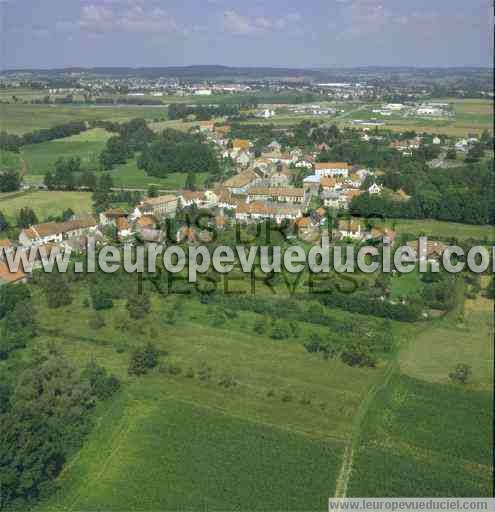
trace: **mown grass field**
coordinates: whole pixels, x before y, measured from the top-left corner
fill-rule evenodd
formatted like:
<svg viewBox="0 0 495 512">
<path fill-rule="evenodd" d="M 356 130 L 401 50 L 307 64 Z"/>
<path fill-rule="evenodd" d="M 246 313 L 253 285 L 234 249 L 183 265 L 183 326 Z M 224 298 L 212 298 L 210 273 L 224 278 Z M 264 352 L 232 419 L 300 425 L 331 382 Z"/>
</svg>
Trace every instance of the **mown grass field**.
<svg viewBox="0 0 495 512">
<path fill-rule="evenodd" d="M 91 194 L 86 192 L 72 192 L 52 191 L 50 192 L 40 191 L 22 193 L 21 192 L 13 194 L 0 194 L 0 209 L 8 219 L 14 223 L 20 209 L 24 207 L 29 207 L 34 210 L 40 222 L 50 216 L 59 216 L 65 210 L 70 208 L 77 214 L 92 214 L 92 207 Z"/>
<path fill-rule="evenodd" d="M 495 240 L 495 227 L 490 225 L 473 225 L 434 220 L 432 219 L 390 219 L 385 224 L 391 227 L 399 233 L 407 233 L 416 236 L 426 236 L 431 238 L 440 237 L 462 240 L 472 239 L 492 241 Z"/>
<path fill-rule="evenodd" d="M 493 301 L 481 297 L 471 300 L 466 300 L 462 316 L 437 320 L 431 328 L 419 334 L 415 341 L 401 352 L 399 362 L 403 373 L 412 377 L 433 383 L 448 384 L 450 380 L 448 374 L 459 363 L 469 364 L 472 369 L 472 379 L 469 385 L 469 389 L 490 391 L 493 386 L 493 373 L 494 355 L 493 338 L 494 334 L 493 315 Z"/>
<path fill-rule="evenodd" d="M 114 185 L 116 187 L 141 188 L 145 189 L 153 184 L 163 189 L 176 190 L 184 188 L 187 175 L 186 173 L 171 173 L 165 178 L 159 178 L 152 176 L 148 176 L 143 170 L 138 168 L 134 157 L 126 163 L 115 167 L 110 173 L 113 179 Z M 196 185 L 202 185 L 208 176 L 208 173 L 195 173 L 196 177 Z"/>
<path fill-rule="evenodd" d="M 74 136 L 58 140 L 24 146 L 21 151 L 20 155 L 25 161 L 27 165 L 27 170 L 30 175 L 43 175 L 47 172 L 53 170 L 55 162 L 60 158 L 80 157 L 84 165 L 92 164 L 97 168 L 99 164 L 99 155 L 105 146 L 106 141 L 110 138 L 111 134 L 104 130 L 99 128 L 95 128 Z"/>
<path fill-rule="evenodd" d="M 136 118 L 142 118 L 152 121 L 156 119 L 160 120 L 167 117 L 167 107 L 143 106 L 76 106 L 5 104 L 0 104 L 0 129 L 12 133 L 21 134 L 35 130 L 54 126 L 72 121 L 93 120 L 108 120 L 121 122 Z"/>
</svg>

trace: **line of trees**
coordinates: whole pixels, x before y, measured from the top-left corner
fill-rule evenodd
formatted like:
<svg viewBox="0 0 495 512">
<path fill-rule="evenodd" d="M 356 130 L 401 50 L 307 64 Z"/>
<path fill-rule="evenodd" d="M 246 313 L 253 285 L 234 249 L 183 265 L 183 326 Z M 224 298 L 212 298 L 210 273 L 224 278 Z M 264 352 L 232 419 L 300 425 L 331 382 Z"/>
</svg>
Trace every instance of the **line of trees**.
<svg viewBox="0 0 495 512">
<path fill-rule="evenodd" d="M 225 104 L 217 105 L 189 105 L 178 103 L 169 104 L 168 111 L 168 117 L 173 120 L 184 119 L 193 114 L 196 120 L 204 121 L 209 120 L 215 117 L 230 116 L 238 116 L 240 112 L 240 105 L 234 105 Z"/>
<path fill-rule="evenodd" d="M 0 150 L 19 152 L 20 148 L 25 145 L 41 143 L 53 140 L 72 136 L 83 132 L 88 129 L 88 124 L 84 121 L 74 121 L 55 126 L 51 128 L 35 130 L 35 131 L 26 133 L 20 136 L 14 134 L 10 134 L 4 131 L 0 132 Z"/>
</svg>

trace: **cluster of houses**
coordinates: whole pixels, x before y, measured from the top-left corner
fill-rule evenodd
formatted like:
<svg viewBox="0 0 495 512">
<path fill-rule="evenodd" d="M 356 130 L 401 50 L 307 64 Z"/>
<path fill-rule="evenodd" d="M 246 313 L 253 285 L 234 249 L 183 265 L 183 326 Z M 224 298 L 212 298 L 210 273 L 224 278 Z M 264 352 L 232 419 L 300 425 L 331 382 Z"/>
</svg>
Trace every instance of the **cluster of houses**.
<svg viewBox="0 0 495 512">
<path fill-rule="evenodd" d="M 219 186 L 215 191 L 218 198 L 218 206 L 235 210 L 235 220 L 242 222 L 256 221 L 262 218 L 270 218 L 280 222 L 285 220 L 294 221 L 306 213 L 312 198 L 317 198 L 325 207 L 347 209 L 353 198 L 367 191 L 371 194 L 380 194 L 383 187 L 373 182 L 363 190 L 364 181 L 372 174 L 369 170 L 343 162 L 316 162 L 319 152 L 330 149 L 324 143 L 317 147 L 315 152 L 305 153 L 299 148 L 284 150 L 281 144 L 275 140 L 268 144 L 261 153 L 255 152 L 253 143 L 246 139 L 228 138 L 228 127 L 216 126 L 212 123 L 200 123 L 199 130 L 207 135 L 207 139 L 218 146 L 222 157 L 232 159 L 236 166 L 237 173 Z M 299 187 L 293 186 L 294 176 L 302 170 L 307 176 Z"/>
<path fill-rule="evenodd" d="M 296 227 L 302 238 L 311 243 L 319 243 L 321 230 L 327 220 L 325 208 L 346 209 L 354 197 L 364 193 L 382 194 L 382 187 L 374 182 L 372 173 L 368 170 L 342 162 L 317 162 L 318 153 L 305 154 L 297 148 L 285 152 L 277 141 L 272 142 L 256 157 L 251 141 L 243 139 L 228 139 L 228 127 L 215 125 L 210 122 L 202 122 L 198 129 L 219 146 L 224 157 L 232 158 L 236 164 L 236 173 L 212 190 L 191 191 L 148 197 L 128 210 L 114 208 L 101 213 L 98 218 L 91 216 L 73 219 L 66 222 L 50 222 L 34 225 L 21 231 L 16 249 L 28 251 L 33 247 L 44 247 L 47 255 L 55 245 L 62 251 L 85 252 L 89 235 L 101 244 L 116 238 L 123 244 L 134 244 L 137 240 L 146 244 L 165 243 L 164 219 L 174 217 L 181 209 L 194 208 L 209 211 L 216 227 L 223 230 L 228 223 L 255 223 L 270 219 L 278 224 L 287 223 Z M 388 230 L 376 230 L 366 231 L 358 220 L 340 222 L 334 229 L 334 237 L 356 241 L 394 239 L 396 234 Z M 0 282 L 18 282 L 28 279 L 23 269 L 11 274 L 5 263 L 6 252 L 14 250 L 14 244 L 8 240 L 0 240 Z M 193 243 L 208 241 L 189 227 L 179 229 L 176 235 L 177 240 Z M 302 186 L 294 186 L 294 178 L 302 169 L 307 176 L 302 181 Z M 322 144 L 318 151 L 328 150 L 327 146 Z M 412 141 L 405 141 L 408 149 Z"/>
</svg>

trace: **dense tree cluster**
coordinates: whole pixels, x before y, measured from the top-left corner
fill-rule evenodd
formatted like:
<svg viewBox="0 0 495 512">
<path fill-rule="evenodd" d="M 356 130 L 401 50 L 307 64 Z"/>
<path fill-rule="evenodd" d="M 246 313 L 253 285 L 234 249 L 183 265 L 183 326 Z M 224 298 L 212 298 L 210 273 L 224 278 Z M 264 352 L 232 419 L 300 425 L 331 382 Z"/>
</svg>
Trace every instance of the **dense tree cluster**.
<svg viewBox="0 0 495 512">
<path fill-rule="evenodd" d="M 0 288 L 0 359 L 6 359 L 12 351 L 26 346 L 26 342 L 37 335 L 37 323 L 30 288 L 24 284 L 20 284 L 16 286 L 4 286 Z"/>
<path fill-rule="evenodd" d="M 20 209 L 18 216 L 17 223 L 18 227 L 23 228 L 27 228 L 34 224 L 38 223 L 38 219 L 34 210 L 29 207 L 25 207 Z"/>
<path fill-rule="evenodd" d="M 21 184 L 21 180 L 20 173 L 16 170 L 9 169 L 2 172 L 0 172 L 0 192 L 10 192 L 14 191 L 19 190 Z"/>
<path fill-rule="evenodd" d="M 137 118 L 125 123 L 116 125 L 112 124 L 109 128 L 118 134 L 108 140 L 104 149 L 100 155 L 100 164 L 104 170 L 110 170 L 115 166 L 124 163 L 133 156 L 136 151 L 142 151 L 147 145 L 151 141 L 155 138 L 155 134 L 148 126 L 145 120 Z"/>
<path fill-rule="evenodd" d="M 199 137 L 192 135 L 183 133 L 173 130 L 165 130 L 157 141 L 145 148 L 138 160 L 138 167 L 145 170 L 148 175 L 163 177 L 170 173 L 178 172 L 191 173 L 202 172 L 219 173 L 219 162 L 214 149 L 210 145 L 203 143 Z"/>
<path fill-rule="evenodd" d="M 350 206 L 350 213 L 366 217 L 403 218 L 428 218 L 473 224 L 495 224 L 495 210 L 493 194 L 494 175 L 489 161 L 451 169 L 437 169 L 433 172 L 426 172 L 417 168 L 405 167 L 401 170 L 384 177 L 383 182 L 392 188 L 402 187 L 411 196 L 410 200 L 405 201 L 386 194 L 372 196 L 366 193 L 353 199 Z"/>
<path fill-rule="evenodd" d="M 106 399 L 119 389 L 119 381 L 93 362 L 81 374 L 53 348 L 46 352 L 36 352 L 34 357 L 18 375 L 6 374 L 0 383 L 0 475 L 0 508 L 26 509 L 30 503 L 53 490 L 53 481 L 61 471 L 66 460 L 81 444 L 92 425 L 92 417 L 90 413 L 98 399 Z"/>
<path fill-rule="evenodd" d="M 68 158 L 59 158 L 55 163 L 53 171 L 48 171 L 44 178 L 44 184 L 51 190 L 69 190 L 84 189 L 94 191 L 97 183 L 97 178 L 95 173 L 84 168 L 79 157 L 72 157 Z"/>
</svg>

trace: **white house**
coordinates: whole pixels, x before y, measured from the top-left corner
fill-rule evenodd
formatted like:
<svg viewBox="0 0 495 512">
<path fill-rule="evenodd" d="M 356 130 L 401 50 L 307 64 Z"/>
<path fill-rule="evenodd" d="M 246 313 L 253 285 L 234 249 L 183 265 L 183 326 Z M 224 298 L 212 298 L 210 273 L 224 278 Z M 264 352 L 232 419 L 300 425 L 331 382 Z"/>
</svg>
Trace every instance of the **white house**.
<svg viewBox="0 0 495 512">
<path fill-rule="evenodd" d="M 379 185 L 375 183 L 373 183 L 368 189 L 368 193 L 371 195 L 376 195 L 381 193 L 382 191 L 382 187 Z"/>
<path fill-rule="evenodd" d="M 342 162 L 316 162 L 315 165 L 315 174 L 319 176 L 343 176 L 347 177 L 349 173 L 350 169 L 349 164 Z"/>
<path fill-rule="evenodd" d="M 301 160 L 295 163 L 295 165 L 296 168 L 306 168 L 311 169 L 313 164 L 310 161 L 306 160 Z"/>
<path fill-rule="evenodd" d="M 214 192 L 210 191 L 203 191 L 205 192 L 197 191 L 184 191 L 179 198 L 180 205 L 182 208 L 187 207 L 194 205 L 198 208 L 207 209 L 212 208 L 217 206 L 219 198 Z"/>
<path fill-rule="evenodd" d="M 240 165 L 244 167 L 246 167 L 250 164 L 251 160 L 251 156 L 248 152 L 242 151 L 236 158 L 236 162 Z"/>
<path fill-rule="evenodd" d="M 343 220 L 339 221 L 337 230 L 343 238 L 349 238 L 355 240 L 359 240 L 363 238 L 364 232 L 362 231 L 361 224 L 354 220 L 350 219 L 348 220 Z"/>
</svg>

